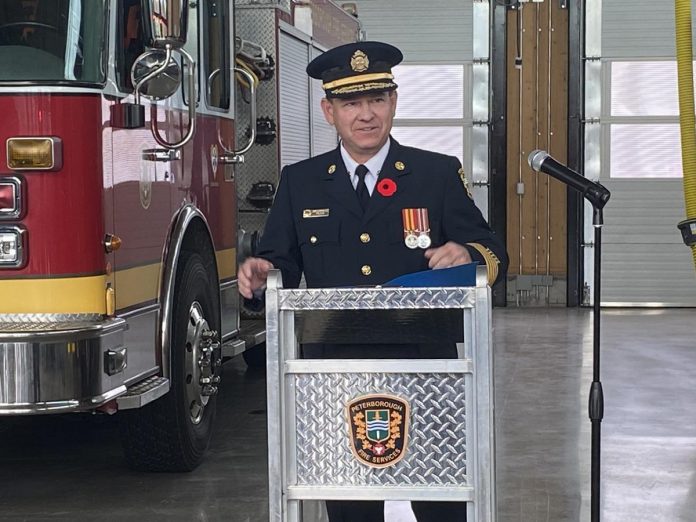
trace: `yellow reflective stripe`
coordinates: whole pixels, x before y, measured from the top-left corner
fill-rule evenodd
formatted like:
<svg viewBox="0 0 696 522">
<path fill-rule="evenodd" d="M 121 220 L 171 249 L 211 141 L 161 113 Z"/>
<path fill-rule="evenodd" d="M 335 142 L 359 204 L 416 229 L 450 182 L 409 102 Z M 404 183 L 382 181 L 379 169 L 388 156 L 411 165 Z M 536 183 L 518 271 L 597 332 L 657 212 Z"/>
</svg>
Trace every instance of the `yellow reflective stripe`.
<svg viewBox="0 0 696 522">
<path fill-rule="evenodd" d="M 161 263 L 154 264 L 115 271 L 115 285 L 116 309 L 118 310 L 146 302 L 157 300 L 159 296 Z M 236 248 L 222 250 L 216 252 L 219 280 L 236 276 Z"/>
<path fill-rule="evenodd" d="M 116 310 L 130 307 L 137 304 L 156 300 L 159 296 L 161 263 L 155 263 L 153 264 L 130 268 L 123 270 L 119 270 L 114 273 L 114 286 L 116 302 Z"/>
<path fill-rule="evenodd" d="M 106 283 L 112 279 L 117 311 L 142 303 L 154 301 L 159 298 L 161 262 L 152 264 L 116 271 L 110 278 L 105 275 L 77 277 L 35 279 L 20 279 L 0 280 L 0 313 L 14 314 L 27 313 L 53 313 L 57 314 L 80 313 L 106 314 Z M 236 249 L 232 248 L 215 252 L 220 280 L 236 276 Z"/>
<path fill-rule="evenodd" d="M 323 83 L 323 89 L 325 90 L 332 89 L 336 87 L 361 83 L 384 79 L 393 79 L 393 74 L 389 73 L 373 73 L 371 74 L 367 74 L 357 75 L 332 81 L 333 82 Z"/>
<path fill-rule="evenodd" d="M 82 313 L 91 313 L 104 314 L 106 310 L 106 275 L 60 278 L 46 279 L 22 279 L 0 280 L 0 313 L 14 314 L 35 313 L 54 313 L 59 314 Z"/>
<path fill-rule="evenodd" d="M 487 272 L 488 284 L 491 285 L 495 282 L 498 274 L 498 266 L 500 262 L 496 255 L 488 248 L 478 243 L 467 243 L 467 245 L 476 249 L 483 257 L 486 264 Z"/>
<path fill-rule="evenodd" d="M 236 259 L 236 251 L 235 247 L 230 249 L 220 250 L 216 252 L 216 257 L 219 276 L 220 280 L 222 280 L 236 276 L 236 270 L 237 266 Z"/>
</svg>

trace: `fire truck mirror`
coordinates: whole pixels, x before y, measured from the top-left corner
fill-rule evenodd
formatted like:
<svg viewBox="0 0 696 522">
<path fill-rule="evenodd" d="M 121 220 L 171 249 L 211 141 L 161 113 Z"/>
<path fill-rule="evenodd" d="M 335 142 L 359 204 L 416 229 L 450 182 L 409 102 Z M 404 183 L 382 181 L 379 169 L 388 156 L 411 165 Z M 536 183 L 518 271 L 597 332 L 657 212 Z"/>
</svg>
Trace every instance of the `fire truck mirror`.
<svg viewBox="0 0 696 522">
<path fill-rule="evenodd" d="M 160 100 L 165 99 L 173 95 L 177 90 L 181 82 L 182 74 L 181 68 L 179 64 L 174 58 L 170 58 L 169 62 L 165 70 L 151 78 L 141 85 L 139 91 L 141 95 L 151 100 Z M 134 64 L 131 73 L 131 77 L 133 85 L 137 85 L 140 81 L 163 64 L 166 57 L 165 51 L 154 50 L 143 54 L 139 58 Z"/>
<path fill-rule="evenodd" d="M 189 0 L 168 0 L 164 2 L 160 0 L 145 0 L 142 11 L 143 16 L 145 39 L 147 46 L 158 49 L 164 49 L 166 45 L 170 45 L 173 50 L 179 49 L 185 45 L 187 33 Z"/>
</svg>

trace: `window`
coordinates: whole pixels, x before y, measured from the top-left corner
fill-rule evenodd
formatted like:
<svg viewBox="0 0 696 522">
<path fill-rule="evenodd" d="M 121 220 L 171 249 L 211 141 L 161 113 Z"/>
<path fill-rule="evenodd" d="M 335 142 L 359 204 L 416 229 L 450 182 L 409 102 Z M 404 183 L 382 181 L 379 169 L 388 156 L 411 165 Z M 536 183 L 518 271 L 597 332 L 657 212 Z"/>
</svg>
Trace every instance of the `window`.
<svg viewBox="0 0 696 522">
<path fill-rule="evenodd" d="M 229 52 L 230 32 L 228 14 L 228 0 L 206 0 L 203 2 L 204 8 L 204 55 L 205 62 L 204 67 L 206 82 L 206 101 L 208 106 L 225 110 L 230 108 L 230 59 Z"/>
<path fill-rule="evenodd" d="M 144 43 L 140 0 L 119 0 L 117 13 L 117 37 L 116 46 L 117 54 L 116 75 L 117 85 L 121 91 L 131 92 L 133 88 L 131 80 L 131 69 L 137 57 L 145 51 Z"/>
<path fill-rule="evenodd" d="M 464 115 L 464 65 L 399 65 L 394 68 L 395 81 L 398 86 L 399 100 L 396 117 L 400 119 L 422 118 L 435 119 L 462 119 Z"/>
<path fill-rule="evenodd" d="M 682 177 L 676 61 L 649 60 L 644 61 L 613 61 L 608 63 L 610 70 L 610 93 L 608 115 L 601 120 L 609 124 L 610 178 L 678 178 Z"/>
<path fill-rule="evenodd" d="M 106 31 L 106 8 L 104 0 L 91 0 L 87 2 L 78 2 L 67 0 L 3 0 L 0 4 L 0 81 L 35 81 L 45 83 L 59 83 L 72 82 L 101 84 L 105 83 Z"/>
<path fill-rule="evenodd" d="M 465 105 L 465 64 L 433 65 L 397 65 L 393 70 L 398 89 L 398 103 L 392 134 L 396 140 L 405 145 L 426 149 L 457 157 L 464 163 L 464 128 L 471 120 Z"/>
<path fill-rule="evenodd" d="M 680 129 L 678 124 L 612 124 L 611 128 L 610 147 L 611 155 L 610 168 L 611 178 L 682 178 L 682 167 L 680 143 Z"/>
<path fill-rule="evenodd" d="M 463 127 L 459 126 L 454 127 L 444 126 L 431 126 L 427 127 L 405 126 L 398 127 L 394 126 L 392 134 L 395 139 L 402 144 L 409 146 L 413 146 L 456 157 L 462 160 L 464 132 Z"/>
</svg>

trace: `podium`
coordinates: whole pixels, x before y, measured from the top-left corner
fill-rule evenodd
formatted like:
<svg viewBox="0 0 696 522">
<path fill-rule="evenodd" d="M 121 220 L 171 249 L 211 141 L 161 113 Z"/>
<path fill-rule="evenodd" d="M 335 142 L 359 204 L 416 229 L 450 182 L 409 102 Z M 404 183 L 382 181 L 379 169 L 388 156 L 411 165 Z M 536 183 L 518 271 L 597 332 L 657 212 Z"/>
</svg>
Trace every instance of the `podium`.
<svg viewBox="0 0 696 522">
<path fill-rule="evenodd" d="M 491 325 L 491 292 L 487 284 L 485 267 L 476 269 L 476 286 L 441 288 L 351 288 L 283 289 L 279 270 L 270 272 L 266 290 L 269 517 L 270 522 L 301 522 L 303 500 L 378 500 L 467 501 L 467 522 L 495 522 L 495 461 Z M 349 342 L 348 338 L 380 343 L 390 336 L 400 342 L 456 343 L 457 359 L 301 359 L 300 342 Z M 373 315 L 381 319 L 378 325 L 365 324 Z"/>
</svg>

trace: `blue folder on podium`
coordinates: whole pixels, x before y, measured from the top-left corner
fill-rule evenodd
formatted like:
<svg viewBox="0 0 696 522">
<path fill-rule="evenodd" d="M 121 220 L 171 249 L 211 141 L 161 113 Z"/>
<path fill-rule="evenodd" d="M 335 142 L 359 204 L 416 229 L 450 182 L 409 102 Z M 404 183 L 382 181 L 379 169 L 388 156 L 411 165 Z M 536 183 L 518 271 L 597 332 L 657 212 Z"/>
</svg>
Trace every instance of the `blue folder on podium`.
<svg viewBox="0 0 696 522">
<path fill-rule="evenodd" d="M 476 286 L 476 269 L 478 262 L 471 263 L 443 269 L 432 269 L 403 275 L 384 283 L 381 287 L 465 287 Z"/>
</svg>

